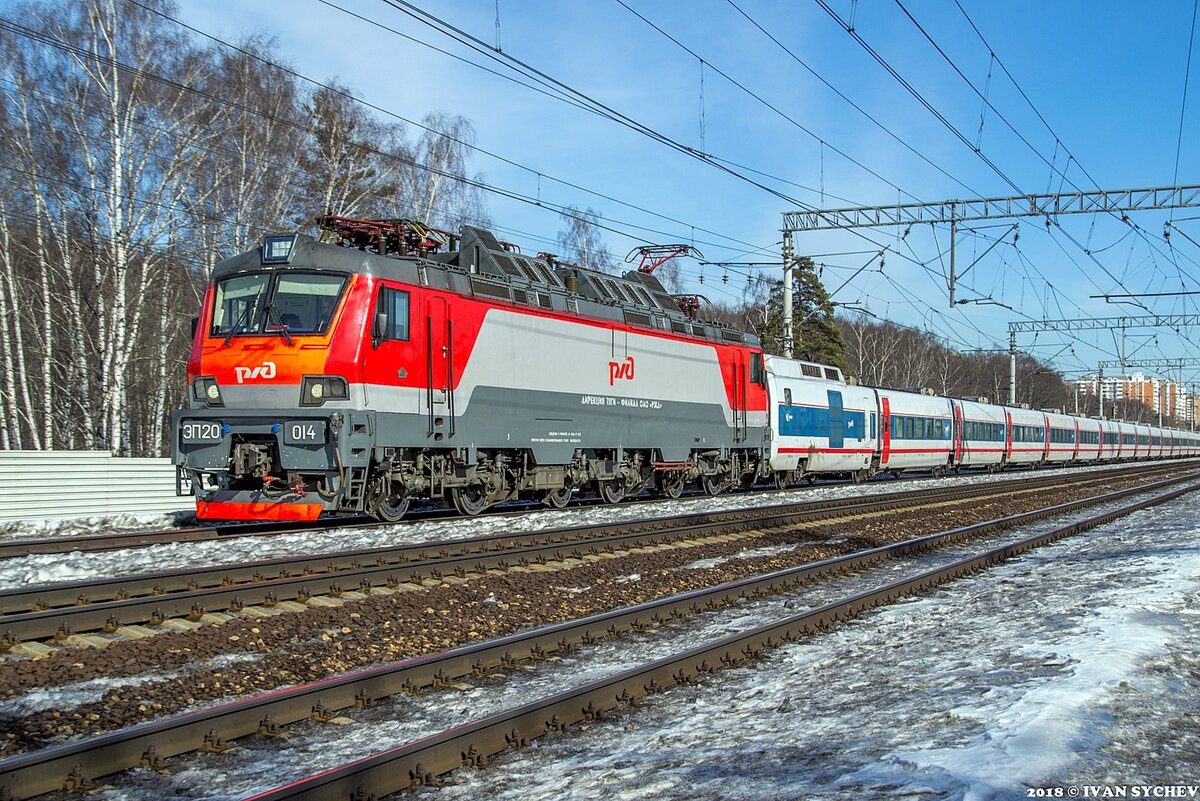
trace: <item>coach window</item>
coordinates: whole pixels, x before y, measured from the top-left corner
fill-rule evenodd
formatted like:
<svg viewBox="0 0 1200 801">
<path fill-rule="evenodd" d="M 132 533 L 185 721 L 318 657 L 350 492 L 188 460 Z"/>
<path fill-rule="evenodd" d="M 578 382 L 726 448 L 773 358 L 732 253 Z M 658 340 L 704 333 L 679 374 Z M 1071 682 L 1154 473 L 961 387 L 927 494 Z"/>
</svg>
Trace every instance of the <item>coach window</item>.
<svg viewBox="0 0 1200 801">
<path fill-rule="evenodd" d="M 787 406 L 792 406 L 792 390 L 789 388 L 784 388 L 784 401 Z"/>
<path fill-rule="evenodd" d="M 409 340 L 409 293 L 405 291 L 382 287 L 376 309 L 376 318 L 373 330 L 375 338 L 383 340 L 394 340 L 405 341 Z"/>
</svg>

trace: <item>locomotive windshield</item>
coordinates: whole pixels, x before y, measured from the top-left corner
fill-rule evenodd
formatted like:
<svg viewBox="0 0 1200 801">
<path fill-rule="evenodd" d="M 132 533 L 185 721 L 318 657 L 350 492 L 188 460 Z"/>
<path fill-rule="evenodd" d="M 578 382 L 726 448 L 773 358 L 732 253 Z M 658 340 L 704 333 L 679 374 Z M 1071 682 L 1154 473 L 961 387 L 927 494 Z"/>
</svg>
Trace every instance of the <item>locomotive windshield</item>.
<svg viewBox="0 0 1200 801">
<path fill-rule="evenodd" d="M 320 334 L 326 331 L 347 280 L 343 274 L 289 272 L 283 273 L 255 273 L 232 276 L 218 282 L 210 335 L 231 337 L 248 334 L 261 335 Z"/>
</svg>

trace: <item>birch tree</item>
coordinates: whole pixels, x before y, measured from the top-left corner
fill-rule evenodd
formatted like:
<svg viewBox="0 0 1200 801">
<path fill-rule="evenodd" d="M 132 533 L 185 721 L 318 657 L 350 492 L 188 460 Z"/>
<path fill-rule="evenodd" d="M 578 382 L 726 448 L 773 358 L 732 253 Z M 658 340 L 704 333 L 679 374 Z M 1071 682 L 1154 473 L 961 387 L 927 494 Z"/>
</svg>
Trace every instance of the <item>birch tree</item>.
<svg viewBox="0 0 1200 801">
<path fill-rule="evenodd" d="M 469 176 L 470 155 L 475 139 L 474 127 L 465 117 L 436 112 L 423 117 L 424 130 L 415 147 L 413 166 L 406 171 L 407 215 L 423 223 L 456 230 L 461 224 L 489 225 L 478 183 L 483 181 L 483 175 Z"/>
<path fill-rule="evenodd" d="M 205 200 L 193 204 L 197 267 L 202 277 L 207 277 L 216 262 L 256 246 L 265 231 L 291 229 L 301 161 L 307 144 L 303 104 L 294 78 L 266 62 L 277 58 L 264 38 L 256 36 L 239 43 L 237 51 L 223 51 L 216 56 L 213 80 L 229 103 L 221 143 L 202 153 L 196 175 L 198 195 Z"/>
<path fill-rule="evenodd" d="M 614 272 L 615 263 L 610 251 L 603 241 L 598 224 L 600 217 L 599 213 L 590 208 L 582 211 L 576 207 L 569 207 L 561 216 L 567 227 L 558 233 L 559 246 L 563 251 L 563 259 L 584 268 L 609 273 Z"/>
<path fill-rule="evenodd" d="M 308 144 L 299 162 L 304 175 L 299 194 L 295 218 L 299 222 L 320 214 L 347 216 L 375 215 L 383 208 L 395 207 L 402 170 L 413 161 L 403 145 L 403 128 L 384 124 L 369 115 L 350 95 L 349 89 L 339 84 L 316 89 L 304 105 L 309 125 Z"/>
</svg>

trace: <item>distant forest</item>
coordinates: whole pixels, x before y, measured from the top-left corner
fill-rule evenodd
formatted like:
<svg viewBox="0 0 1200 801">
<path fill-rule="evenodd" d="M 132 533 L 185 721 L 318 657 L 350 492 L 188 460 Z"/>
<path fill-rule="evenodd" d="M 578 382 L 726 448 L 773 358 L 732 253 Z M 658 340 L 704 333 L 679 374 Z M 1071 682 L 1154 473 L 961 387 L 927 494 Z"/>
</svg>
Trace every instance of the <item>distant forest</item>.
<svg viewBox="0 0 1200 801">
<path fill-rule="evenodd" d="M 470 164 L 473 125 L 463 117 L 434 111 L 413 127 L 357 102 L 350 86 L 314 84 L 283 66 L 269 39 L 253 35 L 230 48 L 195 35 L 167 17 L 175 8 L 162 0 L 79 0 L 69 3 L 41 1 L 14 5 L 0 31 L 0 177 L 0 449 L 101 448 L 123 455 L 163 455 L 168 451 L 166 425 L 170 409 L 184 404 L 189 327 L 213 264 L 257 245 L 267 231 L 307 229 L 315 214 L 412 218 L 450 230 L 466 222 L 488 225 L 488 214 Z M 819 282 L 796 299 L 820 307 L 798 334 L 799 353 L 820 341 L 814 356 L 841 362 L 863 383 L 932 389 L 951 394 L 1005 398 L 1007 367 L 1004 357 L 959 355 L 925 334 L 885 323 L 835 318 Z M 599 269 L 614 269 L 590 209 L 569 215 L 559 237 L 562 258 Z M 1022 402 L 1071 409 L 1071 394 L 1060 378 L 1026 357 L 1019 365 Z M 741 306 L 713 308 L 712 312 L 769 333 L 781 316 L 769 286 Z"/>
</svg>

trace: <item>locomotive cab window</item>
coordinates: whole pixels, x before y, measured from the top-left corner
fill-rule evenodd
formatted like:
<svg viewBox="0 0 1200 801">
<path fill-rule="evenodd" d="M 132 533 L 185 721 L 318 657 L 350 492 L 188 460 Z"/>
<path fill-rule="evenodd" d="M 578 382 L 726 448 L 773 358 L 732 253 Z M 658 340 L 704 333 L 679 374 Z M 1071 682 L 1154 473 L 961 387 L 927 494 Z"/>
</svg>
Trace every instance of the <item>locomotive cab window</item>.
<svg viewBox="0 0 1200 801">
<path fill-rule="evenodd" d="M 373 338 L 379 341 L 391 340 L 408 341 L 410 337 L 409 330 L 410 300 L 408 292 L 387 287 L 383 287 L 380 291 L 372 332 Z"/>
<path fill-rule="evenodd" d="M 345 276 L 330 274 L 302 273 L 293 274 L 281 273 L 270 304 L 270 316 L 266 330 L 271 331 L 285 326 L 288 333 L 301 334 L 323 333 L 329 325 L 346 280 Z"/>
<path fill-rule="evenodd" d="M 262 273 L 229 277 L 217 283 L 212 324 L 210 331 L 210 336 L 219 336 L 255 332 L 261 326 L 262 312 L 266 305 L 265 300 L 270 281 L 270 275 Z"/>
<path fill-rule="evenodd" d="M 252 334 L 323 334 L 328 328 L 347 281 L 344 274 L 322 273 L 284 272 L 275 274 L 259 273 L 236 275 L 220 280 L 217 284 L 210 336 L 228 336 Z"/>
</svg>

